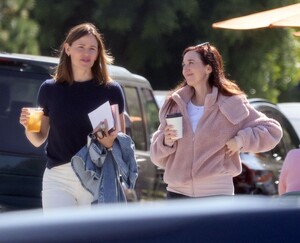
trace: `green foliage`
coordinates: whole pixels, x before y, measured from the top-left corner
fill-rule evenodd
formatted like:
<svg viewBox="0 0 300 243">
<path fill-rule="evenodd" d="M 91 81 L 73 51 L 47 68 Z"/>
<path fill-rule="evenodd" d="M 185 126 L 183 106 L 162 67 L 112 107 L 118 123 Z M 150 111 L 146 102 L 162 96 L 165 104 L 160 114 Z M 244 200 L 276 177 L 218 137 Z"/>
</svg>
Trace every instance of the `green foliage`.
<svg viewBox="0 0 300 243">
<path fill-rule="evenodd" d="M 295 99 L 290 91 L 299 82 L 300 74 L 298 69 L 300 57 L 299 39 L 292 35 L 294 30 L 290 28 L 264 29 L 240 31 L 219 29 L 212 29 L 212 24 L 215 22 L 256 12 L 296 3 L 300 1 L 294 0 L 228 0 L 224 1 L 216 0 L 187 0 L 183 1 L 173 0 L 131 0 L 127 1 L 121 0 L 54 0 L 50 1 L 42 0 L 9 0 L 0 2 L 0 43 L 3 50 L 30 53 L 37 53 L 40 47 L 42 55 L 54 55 L 70 27 L 83 22 L 92 22 L 99 28 L 104 37 L 106 46 L 115 57 L 116 63 L 148 78 L 154 89 L 171 89 L 182 79 L 181 70 L 181 53 L 188 46 L 207 41 L 217 46 L 223 56 L 227 73 L 229 78 L 236 81 L 249 97 L 257 97 L 266 98 L 275 102 Z M 39 27 L 33 22 L 38 21 Z M 38 48 L 36 42 L 40 43 Z"/>
<path fill-rule="evenodd" d="M 95 23 L 93 18 L 93 14 L 96 10 L 96 6 L 95 2 L 99 2 L 96 0 L 89 0 L 85 1 L 79 0 L 50 0 L 52 1 L 44 0 L 37 0 L 35 6 L 35 7 L 31 13 L 31 18 L 35 20 L 39 23 L 41 30 L 38 40 L 39 41 L 42 54 L 47 55 L 56 55 L 57 51 L 65 36 L 68 30 L 75 25 L 84 22 L 91 22 Z"/>
<path fill-rule="evenodd" d="M 35 0 L 2 0 L 0 3 L 0 41 L 1 51 L 10 52 L 30 53 L 35 54 L 39 54 L 39 48 L 37 40 L 37 36 L 39 31 L 38 24 L 34 21 L 29 18 L 29 13 L 34 7 Z"/>
<path fill-rule="evenodd" d="M 276 103 L 280 95 L 286 90 L 295 85 L 299 82 L 300 74 L 297 68 L 300 56 L 297 52 L 299 48 L 297 39 L 291 34 L 294 30 L 286 28 L 279 28 L 271 29 L 266 28 L 255 30 L 232 30 L 216 29 L 211 36 L 211 38 L 221 51 L 225 60 L 226 66 L 231 78 L 236 80 L 242 89 L 247 93 L 249 97 L 259 97 L 266 98 Z M 223 15 L 219 18 L 212 21 L 215 22 L 226 19 L 245 15 L 277 7 L 284 6 L 294 3 L 298 1 L 256 1 L 244 0 L 243 4 L 239 4 L 239 10 L 236 9 L 232 10 L 231 6 L 237 6 L 238 0 L 232 0 L 222 4 L 218 4 L 214 11 L 215 15 Z M 226 11 L 230 12 L 227 17 L 223 16 Z"/>
<path fill-rule="evenodd" d="M 190 33 L 186 36 L 183 32 L 186 27 L 194 16 L 198 15 L 198 4 L 196 0 L 176 1 L 178 0 L 166 0 L 162 1 L 158 0 L 148 1 L 144 0 L 118 1 L 112 1 L 99 2 L 99 6 L 95 12 L 101 29 L 105 34 L 105 39 L 116 58 L 116 63 L 125 66 L 131 70 L 147 77 L 155 88 L 165 88 L 172 87 L 175 81 L 179 79 L 180 74 L 181 52 L 184 46 L 188 43 L 185 39 L 189 39 L 196 33 Z M 176 72 L 174 72 L 174 63 L 176 67 Z"/>
<path fill-rule="evenodd" d="M 296 67 L 297 57 L 294 52 L 295 46 L 295 37 L 293 37 L 288 29 L 268 29 L 264 30 L 248 31 L 243 33 L 242 37 L 246 36 L 245 41 L 236 41 L 231 45 L 220 44 L 221 53 L 223 53 L 227 70 L 230 74 L 230 77 L 234 79 L 250 97 L 262 97 L 277 102 L 277 99 L 281 92 L 288 88 L 290 85 L 294 85 L 299 79 L 299 72 Z"/>
</svg>

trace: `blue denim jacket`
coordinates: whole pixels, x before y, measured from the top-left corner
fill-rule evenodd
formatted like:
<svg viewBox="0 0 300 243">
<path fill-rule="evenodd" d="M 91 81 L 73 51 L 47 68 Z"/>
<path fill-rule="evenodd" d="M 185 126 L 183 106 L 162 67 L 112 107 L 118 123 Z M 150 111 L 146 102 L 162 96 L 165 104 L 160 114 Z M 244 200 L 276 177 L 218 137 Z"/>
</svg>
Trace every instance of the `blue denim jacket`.
<svg viewBox="0 0 300 243">
<path fill-rule="evenodd" d="M 133 189 L 137 178 L 137 164 L 134 153 L 134 144 L 131 138 L 127 135 L 123 133 L 119 133 L 113 145 L 112 151 L 107 151 L 98 141 L 94 140 L 91 142 L 89 146 L 84 146 L 77 154 L 72 157 L 71 162 L 72 167 L 84 187 L 94 195 L 94 203 L 125 202 L 126 199 L 122 185 L 129 189 Z"/>
</svg>

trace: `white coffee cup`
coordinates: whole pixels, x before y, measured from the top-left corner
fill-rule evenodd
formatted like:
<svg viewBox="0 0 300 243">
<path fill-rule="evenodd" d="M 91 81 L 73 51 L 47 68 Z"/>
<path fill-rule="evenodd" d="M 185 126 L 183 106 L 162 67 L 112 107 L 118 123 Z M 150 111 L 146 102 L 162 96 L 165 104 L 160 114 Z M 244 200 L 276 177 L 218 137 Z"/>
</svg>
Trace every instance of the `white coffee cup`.
<svg viewBox="0 0 300 243">
<path fill-rule="evenodd" d="M 166 115 L 166 119 L 167 125 L 172 125 L 175 131 L 176 130 L 177 132 L 177 136 L 173 139 L 179 139 L 183 137 L 182 121 L 183 119 L 181 118 L 183 118 L 181 113 L 174 113 Z"/>
</svg>

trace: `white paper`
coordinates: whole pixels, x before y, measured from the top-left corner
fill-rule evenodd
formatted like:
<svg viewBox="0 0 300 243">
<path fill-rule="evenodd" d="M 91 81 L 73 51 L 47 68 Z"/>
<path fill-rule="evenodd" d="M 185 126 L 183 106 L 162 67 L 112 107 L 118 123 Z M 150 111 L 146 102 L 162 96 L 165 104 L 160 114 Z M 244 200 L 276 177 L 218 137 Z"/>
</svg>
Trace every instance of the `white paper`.
<svg viewBox="0 0 300 243">
<path fill-rule="evenodd" d="M 88 114 L 90 120 L 93 128 L 94 129 L 98 126 L 100 122 L 104 122 L 105 118 L 107 120 L 108 126 L 108 130 L 112 129 L 114 126 L 114 121 L 111 108 L 109 101 L 107 101 L 96 109 L 89 113 Z"/>
</svg>

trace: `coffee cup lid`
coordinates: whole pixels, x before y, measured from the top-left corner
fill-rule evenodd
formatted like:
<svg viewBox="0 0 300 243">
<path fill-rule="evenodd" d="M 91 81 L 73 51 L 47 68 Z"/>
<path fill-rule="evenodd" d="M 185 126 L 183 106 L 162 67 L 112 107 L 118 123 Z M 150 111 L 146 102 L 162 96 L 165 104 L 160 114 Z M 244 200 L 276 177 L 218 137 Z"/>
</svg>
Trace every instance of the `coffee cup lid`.
<svg viewBox="0 0 300 243">
<path fill-rule="evenodd" d="M 166 118 L 173 118 L 178 117 L 182 117 L 182 114 L 178 112 L 179 113 L 171 113 L 166 115 Z"/>
</svg>

